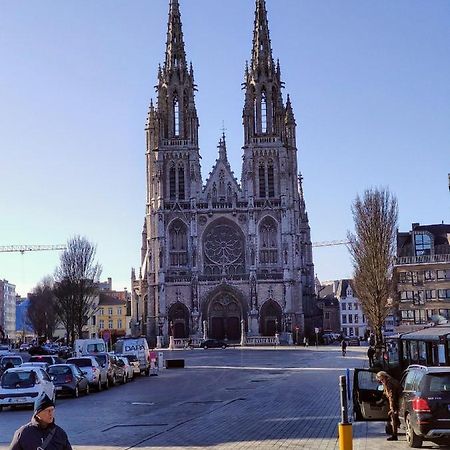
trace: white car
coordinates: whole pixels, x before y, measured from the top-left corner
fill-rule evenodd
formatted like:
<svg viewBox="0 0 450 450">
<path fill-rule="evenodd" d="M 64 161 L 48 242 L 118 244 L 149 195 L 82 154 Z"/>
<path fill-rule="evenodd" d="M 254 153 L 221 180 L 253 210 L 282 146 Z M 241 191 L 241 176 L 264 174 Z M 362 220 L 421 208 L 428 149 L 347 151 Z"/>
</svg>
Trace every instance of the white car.
<svg viewBox="0 0 450 450">
<path fill-rule="evenodd" d="M 0 356 L 8 355 L 10 352 L 10 348 L 9 346 L 4 344 L 0 344 Z"/>
<path fill-rule="evenodd" d="M 128 360 L 128 358 L 123 356 L 117 356 L 117 359 L 123 362 L 125 371 L 127 376 L 128 381 L 129 380 L 133 380 L 134 374 L 134 369 L 133 367 Z"/>
<path fill-rule="evenodd" d="M 19 367 L 8 369 L 2 376 L 0 382 L 0 411 L 7 406 L 29 406 L 33 407 L 36 401 L 46 395 L 55 402 L 56 397 L 55 392 L 55 387 L 49 376 L 45 371 L 38 367 Z"/>
<path fill-rule="evenodd" d="M 101 391 L 102 387 L 109 388 L 109 383 L 107 369 L 100 366 L 98 362 L 94 356 L 82 356 L 80 357 L 75 357 L 67 359 L 67 364 L 73 364 L 79 367 L 80 370 L 85 374 L 88 379 L 90 385 L 99 391 Z"/>
</svg>

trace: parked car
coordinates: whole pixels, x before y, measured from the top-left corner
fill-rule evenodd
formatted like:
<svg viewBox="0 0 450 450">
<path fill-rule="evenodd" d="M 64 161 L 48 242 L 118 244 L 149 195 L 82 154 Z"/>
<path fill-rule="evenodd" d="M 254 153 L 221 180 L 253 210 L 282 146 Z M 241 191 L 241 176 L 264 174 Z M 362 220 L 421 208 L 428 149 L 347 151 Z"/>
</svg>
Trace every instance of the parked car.
<svg viewBox="0 0 450 450">
<path fill-rule="evenodd" d="M 139 359 L 134 355 L 129 354 L 127 355 L 120 355 L 121 357 L 126 358 L 133 371 L 134 376 L 135 375 L 139 375 L 141 373 L 140 369 L 140 366 Z"/>
<path fill-rule="evenodd" d="M 139 361 L 140 371 L 141 374 L 149 375 L 150 366 L 149 353 L 149 346 L 146 337 L 139 337 L 137 338 L 123 338 L 118 340 L 115 345 L 115 353 L 125 356 L 134 355 L 137 359 Z"/>
<path fill-rule="evenodd" d="M 10 346 L 9 346 L 5 344 L 0 344 L 0 356 L 6 355 L 10 353 Z"/>
<path fill-rule="evenodd" d="M 20 367 L 31 368 L 35 367 L 40 368 L 46 372 L 48 368 L 51 365 L 46 362 L 24 362 L 26 363 L 22 363 Z"/>
<path fill-rule="evenodd" d="M 108 390 L 109 386 L 109 381 L 106 367 L 101 367 L 97 360 L 94 356 L 83 356 L 81 357 L 73 357 L 68 359 L 67 362 L 69 364 L 74 364 L 80 368 L 87 377 L 89 382 L 91 386 L 96 388 L 97 391 L 101 391 L 103 387 Z"/>
<path fill-rule="evenodd" d="M 21 352 L 26 352 L 32 348 L 32 345 L 28 343 L 24 343 L 20 345 L 19 350 Z"/>
<path fill-rule="evenodd" d="M 46 347 L 42 346 L 31 346 L 33 347 L 29 348 L 28 352 L 31 356 L 38 355 L 48 355 L 50 354 L 48 349 Z"/>
<path fill-rule="evenodd" d="M 2 375 L 0 382 L 0 411 L 7 406 L 34 406 L 35 401 L 46 395 L 55 402 L 56 396 L 55 386 L 46 372 L 38 367 L 18 367 L 9 369 Z"/>
<path fill-rule="evenodd" d="M 221 340 L 215 339 L 207 339 L 209 340 L 205 340 L 201 343 L 201 347 L 205 349 L 212 348 L 220 348 L 224 349 L 228 346 L 226 342 Z"/>
<path fill-rule="evenodd" d="M 113 357 L 107 353 L 98 353 L 93 355 L 101 367 L 106 368 L 107 372 L 108 382 L 109 380 L 109 386 L 115 386 L 118 382 L 122 382 L 126 376 L 123 367 L 119 367 Z"/>
<path fill-rule="evenodd" d="M 450 444 L 450 367 L 446 366 L 436 367 L 429 367 L 417 365 L 411 365 L 405 371 L 401 380 L 403 391 L 400 397 L 399 408 L 399 417 L 401 425 L 406 431 L 406 439 L 409 447 L 418 448 L 422 446 L 423 441 L 429 441 L 439 444 Z M 386 404 L 382 406 L 378 404 L 382 398 L 383 388 L 375 378 L 376 373 L 368 370 L 355 369 L 353 394 L 353 401 L 356 420 L 388 420 L 388 408 Z M 389 433 L 389 425 L 385 429 Z"/>
<path fill-rule="evenodd" d="M 70 395 L 77 399 L 82 391 L 87 395 L 90 393 L 89 381 L 86 375 L 81 371 L 79 367 L 73 364 L 58 364 L 49 366 L 48 373 L 55 386 L 57 396 L 58 395 Z"/>
<path fill-rule="evenodd" d="M 133 380 L 134 376 L 134 369 L 127 357 L 120 356 L 116 356 L 119 361 L 122 361 L 126 375 L 127 379 L 127 381 L 129 381 Z"/>
<path fill-rule="evenodd" d="M 32 356 L 29 360 L 29 362 L 45 362 L 50 365 L 59 364 L 64 362 L 58 356 L 46 355 L 35 355 L 37 356 Z"/>
<path fill-rule="evenodd" d="M 121 383 L 121 384 L 125 384 L 128 380 L 127 371 L 125 365 L 125 364 L 118 356 L 114 355 L 110 355 L 111 362 L 113 367 L 114 375 L 114 384 Z"/>
<path fill-rule="evenodd" d="M 6 369 L 20 366 L 23 362 L 23 360 L 20 356 L 11 354 L 13 355 L 4 356 L 0 357 L 0 374 L 4 372 Z"/>
</svg>

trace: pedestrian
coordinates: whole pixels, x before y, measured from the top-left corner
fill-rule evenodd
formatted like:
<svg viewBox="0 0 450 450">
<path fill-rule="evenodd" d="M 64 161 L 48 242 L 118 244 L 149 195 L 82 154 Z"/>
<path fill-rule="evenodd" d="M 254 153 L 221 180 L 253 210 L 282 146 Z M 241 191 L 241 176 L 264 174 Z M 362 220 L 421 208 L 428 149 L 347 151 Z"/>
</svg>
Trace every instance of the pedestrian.
<svg viewBox="0 0 450 450">
<path fill-rule="evenodd" d="M 374 348 L 375 347 L 370 346 L 367 351 L 368 361 L 369 359 L 369 367 L 373 367 L 374 365 L 374 357 L 376 352 Z"/>
<path fill-rule="evenodd" d="M 305 336 L 303 340 L 304 347 L 308 347 L 309 346 L 309 342 L 307 337 Z"/>
<path fill-rule="evenodd" d="M 400 394 L 401 394 L 402 388 L 399 382 L 394 378 L 388 374 L 384 371 L 379 371 L 376 376 L 376 379 L 383 384 L 384 389 L 383 394 L 387 399 L 389 403 L 389 410 L 388 414 L 390 418 L 390 422 L 392 430 L 392 435 L 386 440 L 391 441 L 398 441 L 397 431 L 400 424 L 398 415 Z"/>
<path fill-rule="evenodd" d="M 346 356 L 347 341 L 346 343 L 345 339 L 342 339 L 341 345 L 342 355 L 342 356 Z"/>
<path fill-rule="evenodd" d="M 55 407 L 54 403 L 45 393 L 42 398 L 36 401 L 33 415 L 31 421 L 17 430 L 10 445 L 9 450 L 73 450 L 70 444 L 66 433 L 62 428 L 55 424 L 54 417 L 54 413 Z"/>
</svg>

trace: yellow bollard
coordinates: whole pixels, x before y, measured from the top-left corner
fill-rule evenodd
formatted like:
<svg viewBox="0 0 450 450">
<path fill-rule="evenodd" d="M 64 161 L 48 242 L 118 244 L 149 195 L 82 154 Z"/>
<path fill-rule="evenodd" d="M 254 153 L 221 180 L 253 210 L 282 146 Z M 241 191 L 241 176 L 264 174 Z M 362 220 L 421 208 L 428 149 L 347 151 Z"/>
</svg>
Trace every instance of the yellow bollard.
<svg viewBox="0 0 450 450">
<path fill-rule="evenodd" d="M 353 449 L 352 440 L 352 424 L 350 423 L 340 423 L 338 424 L 339 446 L 339 450 L 351 450 Z"/>
</svg>

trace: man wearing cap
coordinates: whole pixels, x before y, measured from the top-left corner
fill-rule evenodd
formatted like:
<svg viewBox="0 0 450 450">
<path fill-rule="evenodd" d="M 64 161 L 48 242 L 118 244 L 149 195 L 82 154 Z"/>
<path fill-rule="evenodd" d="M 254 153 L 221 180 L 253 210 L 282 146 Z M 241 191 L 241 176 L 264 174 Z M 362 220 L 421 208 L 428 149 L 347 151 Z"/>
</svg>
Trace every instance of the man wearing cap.
<svg viewBox="0 0 450 450">
<path fill-rule="evenodd" d="M 33 417 L 29 423 L 23 426 L 16 431 L 10 446 L 9 450 L 72 450 L 66 432 L 54 423 L 54 414 L 55 406 L 52 400 L 46 394 L 42 398 L 36 401 Z"/>
</svg>

